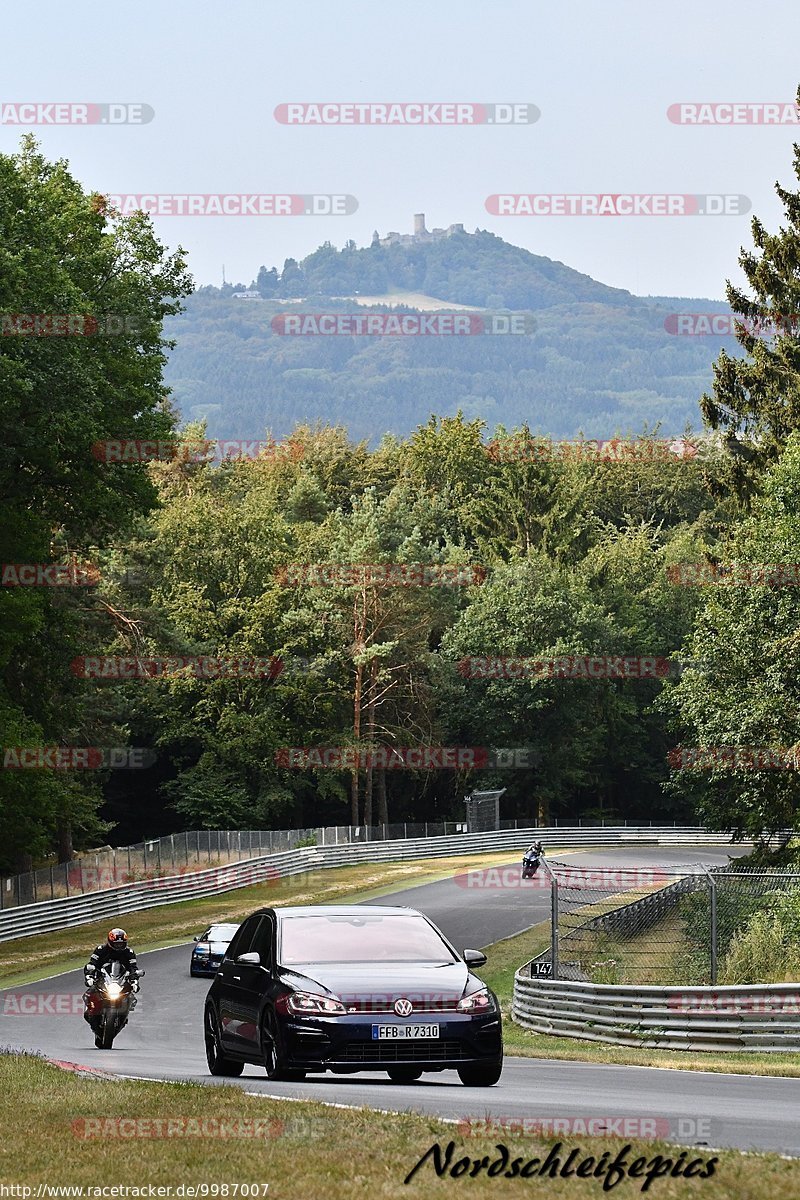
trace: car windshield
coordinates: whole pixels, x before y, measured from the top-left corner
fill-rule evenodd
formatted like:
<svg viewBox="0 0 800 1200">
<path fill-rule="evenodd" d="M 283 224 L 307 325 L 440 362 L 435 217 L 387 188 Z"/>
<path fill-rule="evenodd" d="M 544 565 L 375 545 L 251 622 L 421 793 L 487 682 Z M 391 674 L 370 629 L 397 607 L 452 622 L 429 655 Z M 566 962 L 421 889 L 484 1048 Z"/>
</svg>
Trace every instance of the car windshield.
<svg viewBox="0 0 800 1200">
<path fill-rule="evenodd" d="M 286 966 L 313 963 L 451 963 L 457 960 L 436 930 L 420 915 L 363 915 L 356 912 L 352 915 L 315 915 L 286 917 L 281 922 L 281 963 Z"/>
<path fill-rule="evenodd" d="M 222 924 L 220 925 L 215 925 L 210 928 L 205 936 L 204 940 L 209 940 L 230 942 L 240 926 L 233 924 Z"/>
</svg>

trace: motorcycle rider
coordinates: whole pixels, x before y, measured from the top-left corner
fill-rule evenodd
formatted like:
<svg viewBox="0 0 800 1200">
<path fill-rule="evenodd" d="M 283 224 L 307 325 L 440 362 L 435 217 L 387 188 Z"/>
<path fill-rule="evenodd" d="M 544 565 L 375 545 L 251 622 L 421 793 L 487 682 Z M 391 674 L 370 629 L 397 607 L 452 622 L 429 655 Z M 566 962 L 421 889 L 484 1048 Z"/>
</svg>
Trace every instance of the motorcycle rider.
<svg viewBox="0 0 800 1200">
<path fill-rule="evenodd" d="M 84 1017 L 96 1036 L 96 1042 L 99 1046 L 98 1031 L 98 1020 L 101 1008 L 98 995 L 94 988 L 98 973 L 105 965 L 114 961 L 120 962 L 127 973 L 134 976 L 131 990 L 138 993 L 139 985 L 137 976 L 138 970 L 136 955 L 133 949 L 129 946 L 127 933 L 122 928 L 112 928 L 108 934 L 106 942 L 96 946 L 84 968 L 84 977 L 87 990 L 84 997 L 85 1005 Z"/>
<path fill-rule="evenodd" d="M 523 859 L 523 878 L 529 878 L 528 872 L 535 874 L 539 867 L 541 857 L 545 854 L 541 840 L 537 840 L 532 843 L 525 852 Z"/>
</svg>

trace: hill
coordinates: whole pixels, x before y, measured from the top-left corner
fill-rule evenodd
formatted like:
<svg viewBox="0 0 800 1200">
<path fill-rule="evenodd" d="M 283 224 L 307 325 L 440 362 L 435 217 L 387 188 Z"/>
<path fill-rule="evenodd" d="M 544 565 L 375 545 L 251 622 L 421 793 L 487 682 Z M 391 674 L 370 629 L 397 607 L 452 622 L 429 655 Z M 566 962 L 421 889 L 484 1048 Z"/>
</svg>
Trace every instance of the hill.
<svg viewBox="0 0 800 1200">
<path fill-rule="evenodd" d="M 534 431 L 564 438 L 581 432 L 591 437 L 633 434 L 658 426 L 669 435 L 699 424 L 698 397 L 711 384 L 711 364 L 721 345 L 736 353 L 734 337 L 675 336 L 666 320 L 672 313 L 729 311 L 720 301 L 638 296 L 603 284 L 559 262 L 535 254 L 479 231 L 358 248 L 351 242 L 340 251 L 327 242 L 302 261 L 287 260 L 282 270 L 261 268 L 248 296 L 241 296 L 242 286 L 204 287 L 188 300 L 185 313 L 167 322 L 167 335 L 177 340 L 165 374 L 184 419 L 207 418 L 210 436 L 254 438 L 268 429 L 282 437 L 299 421 L 342 422 L 357 437 L 375 442 L 385 431 L 404 435 L 434 412 L 444 416 L 457 410 L 511 427 L 526 421 Z M 452 305 L 480 311 L 528 314 L 522 335 L 420 336 L 319 335 L 293 337 L 283 332 L 282 314 L 354 314 L 367 296 L 370 311 L 398 313 L 429 312 Z"/>
</svg>

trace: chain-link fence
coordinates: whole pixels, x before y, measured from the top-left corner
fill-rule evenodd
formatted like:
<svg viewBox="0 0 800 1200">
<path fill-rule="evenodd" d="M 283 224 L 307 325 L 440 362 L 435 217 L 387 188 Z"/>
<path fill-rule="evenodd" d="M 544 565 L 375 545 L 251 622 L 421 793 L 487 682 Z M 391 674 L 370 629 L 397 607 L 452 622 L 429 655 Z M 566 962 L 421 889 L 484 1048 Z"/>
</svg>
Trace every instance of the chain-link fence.
<svg viewBox="0 0 800 1200">
<path fill-rule="evenodd" d="M 550 887 L 549 947 L 531 963 L 532 975 L 606 984 L 700 985 L 727 981 L 734 938 L 745 931 L 755 915 L 772 912 L 779 898 L 796 891 L 798 918 L 800 922 L 800 873 L 789 870 L 762 871 L 750 868 L 668 864 L 655 866 L 591 867 L 544 859 L 546 873 L 540 876 L 540 886 Z"/>
<path fill-rule="evenodd" d="M 466 830 L 466 823 L 446 822 L 406 822 L 376 826 L 339 826 L 284 830 L 186 831 L 124 847 L 105 847 L 71 861 L 0 879 L 0 910 L 115 887 L 135 881 L 227 864 L 256 856 L 292 850 L 304 845 L 329 845 L 398 839 L 443 836 Z M 516 828 L 517 822 L 504 822 L 504 827 Z"/>
<path fill-rule="evenodd" d="M 255 856 L 291 850 L 303 845 L 326 845 L 445 836 L 467 831 L 467 822 L 443 821 L 439 822 L 404 822 L 367 826 L 335 826 L 285 830 L 190 831 L 173 834 L 124 847 L 106 847 L 83 855 L 75 860 L 0 879 L 0 910 L 118 886 L 124 883 L 226 864 Z M 629 823 L 598 820 L 582 820 L 560 823 L 556 820 L 553 827 L 576 828 L 626 827 Z M 531 819 L 500 820 L 499 829 L 506 830 L 534 827 L 537 823 Z"/>
</svg>

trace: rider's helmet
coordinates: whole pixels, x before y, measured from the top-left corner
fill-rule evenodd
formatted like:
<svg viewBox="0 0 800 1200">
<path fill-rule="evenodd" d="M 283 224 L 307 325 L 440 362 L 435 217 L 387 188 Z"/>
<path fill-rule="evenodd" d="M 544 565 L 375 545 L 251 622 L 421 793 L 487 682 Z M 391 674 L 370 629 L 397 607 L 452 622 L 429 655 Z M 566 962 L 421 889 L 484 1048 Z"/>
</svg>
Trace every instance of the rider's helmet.
<svg viewBox="0 0 800 1200">
<path fill-rule="evenodd" d="M 121 950 L 127 948 L 128 938 L 126 932 L 120 928 L 112 928 L 108 934 L 107 940 L 108 944 L 111 949 Z"/>
</svg>

